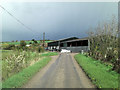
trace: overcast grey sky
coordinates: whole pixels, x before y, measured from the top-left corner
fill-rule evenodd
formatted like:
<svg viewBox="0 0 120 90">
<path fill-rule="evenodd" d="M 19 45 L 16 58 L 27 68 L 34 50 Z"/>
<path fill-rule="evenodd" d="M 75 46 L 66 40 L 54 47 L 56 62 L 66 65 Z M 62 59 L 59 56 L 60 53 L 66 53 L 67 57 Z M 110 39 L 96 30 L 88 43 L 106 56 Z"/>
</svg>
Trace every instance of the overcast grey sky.
<svg viewBox="0 0 120 90">
<path fill-rule="evenodd" d="M 88 31 L 90 27 L 96 27 L 96 25 L 100 22 L 110 20 L 110 19 L 114 14 L 117 18 L 118 16 L 118 3 L 116 2 L 110 2 L 112 3 L 104 2 L 103 3 L 97 2 L 56 2 L 22 2 L 24 3 L 19 2 L 17 3 L 5 3 L 1 5 L 16 17 L 33 30 L 32 32 L 28 30 L 19 23 L 16 20 L 3 10 L 2 25 L 2 37 L 3 41 L 22 40 L 30 40 L 33 38 L 38 39 L 42 39 L 42 35 L 44 31 L 46 34 L 46 39 L 51 39 L 55 40 L 68 37 L 75 36 L 80 38 L 85 37 L 87 36 L 86 32 Z"/>
</svg>

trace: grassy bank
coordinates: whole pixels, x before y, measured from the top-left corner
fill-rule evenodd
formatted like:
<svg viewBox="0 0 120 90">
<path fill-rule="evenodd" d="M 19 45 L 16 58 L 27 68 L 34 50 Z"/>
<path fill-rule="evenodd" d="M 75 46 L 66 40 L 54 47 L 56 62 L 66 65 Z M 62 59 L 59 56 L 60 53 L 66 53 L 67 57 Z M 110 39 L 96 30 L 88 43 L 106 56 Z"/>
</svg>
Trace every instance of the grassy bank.
<svg viewBox="0 0 120 90">
<path fill-rule="evenodd" d="M 42 56 L 49 56 L 58 55 L 58 53 L 56 52 L 47 52 L 49 53 L 44 53 L 40 55 Z"/>
<path fill-rule="evenodd" d="M 92 59 L 92 58 L 84 56 L 85 55 L 78 54 L 74 56 L 76 57 L 75 58 L 79 65 L 83 68 L 86 73 L 91 79 L 94 84 L 99 88 L 118 88 L 118 76 L 119 74 L 114 71 L 111 70 L 112 67 L 111 66 L 107 66 L 101 63 L 100 61 Z"/>
<path fill-rule="evenodd" d="M 7 80 L 2 83 L 2 88 L 15 88 L 20 87 L 24 84 L 37 72 L 48 63 L 51 59 L 50 57 L 44 57 L 43 59 L 36 63 L 31 66 L 28 67 L 24 69 L 20 72 L 7 79 Z"/>
</svg>

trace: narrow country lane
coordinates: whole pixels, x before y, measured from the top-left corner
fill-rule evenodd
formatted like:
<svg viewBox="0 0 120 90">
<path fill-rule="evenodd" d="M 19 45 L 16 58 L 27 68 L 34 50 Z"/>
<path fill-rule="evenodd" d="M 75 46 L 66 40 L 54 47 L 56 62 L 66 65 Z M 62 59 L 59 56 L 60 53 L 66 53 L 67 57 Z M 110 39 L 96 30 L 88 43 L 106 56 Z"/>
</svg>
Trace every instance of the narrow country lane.
<svg viewBox="0 0 120 90">
<path fill-rule="evenodd" d="M 22 87 L 27 88 L 95 88 L 95 87 L 90 81 L 79 66 L 75 60 L 74 61 L 73 54 L 69 53 L 62 53 L 57 57 L 55 59 L 55 55 L 53 60 L 45 67 L 41 70 L 34 76 L 33 77 L 27 84 Z"/>
</svg>

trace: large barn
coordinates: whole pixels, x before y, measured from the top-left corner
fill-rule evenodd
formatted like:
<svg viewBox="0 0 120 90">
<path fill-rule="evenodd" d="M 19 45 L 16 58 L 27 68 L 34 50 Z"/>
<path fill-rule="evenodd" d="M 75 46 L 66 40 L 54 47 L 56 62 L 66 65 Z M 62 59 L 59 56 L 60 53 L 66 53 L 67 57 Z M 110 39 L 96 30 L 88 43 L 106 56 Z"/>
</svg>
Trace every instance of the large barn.
<svg viewBox="0 0 120 90">
<path fill-rule="evenodd" d="M 88 52 L 86 51 L 90 50 L 90 45 L 89 40 L 86 36 L 86 38 L 80 38 L 82 39 L 75 37 L 69 37 L 71 38 L 67 38 L 58 40 L 51 42 L 48 43 L 48 50 L 53 50 L 60 51 L 62 49 L 70 50 L 72 52 L 81 52 L 83 49 L 84 52 Z"/>
</svg>

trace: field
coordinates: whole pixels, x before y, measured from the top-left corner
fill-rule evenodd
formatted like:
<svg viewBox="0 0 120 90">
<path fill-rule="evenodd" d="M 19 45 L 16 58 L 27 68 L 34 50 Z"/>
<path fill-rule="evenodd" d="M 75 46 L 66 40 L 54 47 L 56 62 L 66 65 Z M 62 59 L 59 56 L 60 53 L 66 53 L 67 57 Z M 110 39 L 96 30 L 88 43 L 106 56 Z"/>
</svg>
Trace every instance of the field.
<svg viewBox="0 0 120 90">
<path fill-rule="evenodd" d="M 16 42 L 4 42 L 1 44 L 10 44 L 19 45 L 20 43 L 20 41 Z M 28 44 L 31 42 L 33 43 L 33 41 L 25 41 L 27 45 Z M 45 43 L 52 42 L 50 41 L 45 41 Z M 40 43 L 39 39 L 37 42 Z"/>
<path fill-rule="evenodd" d="M 118 79 L 118 75 L 120 75 L 116 72 L 111 70 L 112 66 L 111 65 L 107 65 L 107 66 L 100 61 L 98 60 L 94 60 L 93 58 L 87 57 L 83 55 L 79 54 L 78 53 L 75 57 L 76 60 L 86 73 L 91 79 L 94 84 L 99 88 L 118 88 L 118 81 L 119 83 Z"/>
</svg>

